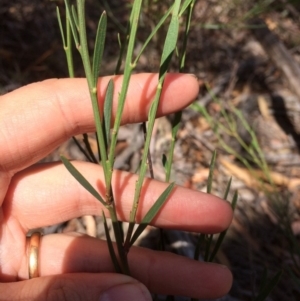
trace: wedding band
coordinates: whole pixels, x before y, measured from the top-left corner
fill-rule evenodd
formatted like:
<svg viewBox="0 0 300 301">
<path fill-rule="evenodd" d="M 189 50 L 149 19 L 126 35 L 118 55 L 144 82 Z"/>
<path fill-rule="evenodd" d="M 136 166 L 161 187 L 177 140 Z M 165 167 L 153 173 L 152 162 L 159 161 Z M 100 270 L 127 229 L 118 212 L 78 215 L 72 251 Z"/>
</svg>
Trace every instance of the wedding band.
<svg viewBox="0 0 300 301">
<path fill-rule="evenodd" d="M 29 279 L 39 277 L 39 251 L 41 236 L 41 232 L 33 232 L 30 237 L 27 237 L 28 263 Z"/>
</svg>

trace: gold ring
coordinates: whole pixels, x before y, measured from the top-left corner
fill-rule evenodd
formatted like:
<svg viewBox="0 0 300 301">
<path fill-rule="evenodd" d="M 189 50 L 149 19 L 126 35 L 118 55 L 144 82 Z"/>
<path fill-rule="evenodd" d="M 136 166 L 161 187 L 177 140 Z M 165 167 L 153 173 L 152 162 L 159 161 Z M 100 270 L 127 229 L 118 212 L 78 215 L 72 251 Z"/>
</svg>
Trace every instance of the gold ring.
<svg viewBox="0 0 300 301">
<path fill-rule="evenodd" d="M 30 237 L 27 237 L 27 241 L 28 259 L 28 263 L 29 279 L 39 277 L 39 251 L 41 236 L 41 232 L 33 232 Z"/>
</svg>

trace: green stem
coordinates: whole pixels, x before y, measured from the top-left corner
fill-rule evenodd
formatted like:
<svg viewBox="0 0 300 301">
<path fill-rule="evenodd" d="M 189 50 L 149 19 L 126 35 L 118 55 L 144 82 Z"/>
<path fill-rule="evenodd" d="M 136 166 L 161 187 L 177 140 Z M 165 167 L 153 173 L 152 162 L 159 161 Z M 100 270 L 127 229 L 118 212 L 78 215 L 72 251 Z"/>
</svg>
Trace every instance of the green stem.
<svg viewBox="0 0 300 301">
<path fill-rule="evenodd" d="M 172 18 L 170 23 L 165 42 L 160 64 L 159 77 L 158 83 L 154 99 L 151 106 L 148 116 L 148 124 L 147 135 L 144 148 L 139 176 L 136 185 L 134 199 L 132 209 L 130 213 L 130 221 L 128 231 L 125 242 L 125 248 L 130 246 L 130 242 L 136 220 L 136 215 L 139 203 L 140 196 L 147 169 L 147 158 L 152 134 L 156 116 L 156 114 L 166 74 L 173 54 L 176 47 L 178 35 L 179 24 L 178 13 L 181 0 L 175 0 L 173 8 Z"/>
<path fill-rule="evenodd" d="M 109 211 L 112 222 L 114 232 L 116 239 L 116 241 L 118 252 L 120 259 L 120 266 L 123 274 L 128 275 L 130 275 L 130 271 L 127 258 L 127 254 L 123 246 L 121 237 L 122 237 L 121 229 L 120 228 L 120 224 L 116 214 L 116 211 L 114 201 L 110 206 L 106 206 Z"/>
<path fill-rule="evenodd" d="M 98 146 L 100 150 L 106 184 L 106 188 L 108 189 L 111 185 L 107 185 L 110 181 L 108 179 L 109 174 L 108 169 L 106 162 L 107 154 L 104 141 L 104 135 L 102 126 L 102 122 L 100 117 L 99 110 L 97 92 L 97 88 L 93 81 L 93 74 L 90 62 L 89 52 L 88 49 L 85 23 L 85 8 L 84 6 L 85 0 L 77 0 L 79 29 L 80 45 L 78 45 L 78 50 L 81 55 L 88 84 L 93 110 L 96 129 L 98 139 Z"/>
<path fill-rule="evenodd" d="M 184 68 L 185 64 L 186 52 L 188 37 L 189 35 L 191 22 L 194 5 L 196 0 L 193 0 L 190 4 L 188 8 L 188 11 L 186 21 L 184 36 L 182 50 L 182 52 L 180 56 L 179 71 L 182 72 Z"/>
<path fill-rule="evenodd" d="M 125 63 L 125 67 L 122 86 L 118 101 L 118 105 L 116 115 L 112 132 L 111 142 L 110 146 L 108 159 L 107 163 L 108 169 L 108 180 L 107 185 L 111 186 L 112 171 L 118 132 L 121 124 L 122 115 L 125 103 L 127 93 L 132 72 L 135 66 L 132 62 L 134 47 L 136 39 L 136 35 L 138 26 L 138 22 L 140 14 L 142 1 L 139 0 L 134 2 L 133 6 L 132 13 L 130 20 L 130 33 L 127 52 Z"/>
<path fill-rule="evenodd" d="M 130 221 L 126 238 L 125 244 L 125 248 L 130 245 L 130 239 L 132 235 L 135 223 L 135 220 L 139 202 L 140 196 L 141 191 L 145 177 L 147 169 L 147 161 L 150 144 L 152 134 L 155 121 L 155 117 L 161 94 L 164 80 L 164 76 L 159 82 L 158 85 L 153 103 L 152 103 L 149 116 L 152 115 L 148 122 L 147 135 L 143 152 L 143 155 L 139 175 L 138 180 L 136 184 L 135 191 L 134 199 L 132 209 L 130 213 Z M 152 110 L 152 114 L 151 113 Z"/>
<path fill-rule="evenodd" d="M 70 19 L 67 13 L 66 18 L 66 30 L 67 44 L 65 48 L 66 55 L 68 68 L 69 76 L 70 78 L 74 78 L 75 77 L 74 68 L 73 58 L 72 49 L 72 35 L 70 23 Z"/>
</svg>

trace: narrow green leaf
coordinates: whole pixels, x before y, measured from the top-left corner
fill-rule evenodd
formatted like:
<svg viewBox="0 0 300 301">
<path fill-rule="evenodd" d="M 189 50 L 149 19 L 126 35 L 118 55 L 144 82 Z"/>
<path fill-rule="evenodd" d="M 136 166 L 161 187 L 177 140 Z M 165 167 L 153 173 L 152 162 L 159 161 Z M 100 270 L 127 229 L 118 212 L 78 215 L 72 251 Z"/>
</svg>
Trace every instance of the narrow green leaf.
<svg viewBox="0 0 300 301">
<path fill-rule="evenodd" d="M 116 29 L 120 32 L 125 34 L 126 33 L 126 29 L 121 23 L 122 20 L 118 17 L 120 16 L 116 16 L 114 10 L 110 5 L 110 1 L 106 0 L 102 0 L 101 3 L 104 7 L 111 22 L 114 23 Z M 127 16 L 126 17 L 127 19 Z"/>
<path fill-rule="evenodd" d="M 220 248 L 225 237 L 226 236 L 227 230 L 224 231 L 220 233 L 214 248 L 209 257 L 208 262 L 212 262 L 214 259 Z"/>
<path fill-rule="evenodd" d="M 114 82 L 111 78 L 108 84 L 105 96 L 104 105 L 104 111 L 103 116 L 105 141 L 107 149 L 109 148 L 110 142 L 110 134 L 111 122 L 112 110 L 113 102 L 114 86 Z M 111 162 L 111 167 L 113 164 L 113 162 Z"/>
<path fill-rule="evenodd" d="M 152 161 L 151 155 L 149 149 L 147 151 L 147 159 L 148 169 L 150 174 L 150 178 L 154 179 L 154 173 Z M 148 140 L 147 139 L 147 129 L 146 122 L 143 122 L 142 124 L 142 128 L 144 135 L 144 141 Z"/>
<path fill-rule="evenodd" d="M 61 156 L 61 159 L 63 163 L 67 169 L 78 182 L 88 191 L 98 200 L 105 206 L 106 206 L 106 204 L 102 197 L 100 195 L 94 188 L 86 179 L 75 167 L 68 159 L 63 156 Z"/>
<path fill-rule="evenodd" d="M 231 206 L 234 212 L 238 199 L 238 192 L 236 191 L 233 197 L 231 204 Z"/>
<path fill-rule="evenodd" d="M 178 28 L 179 24 L 178 16 L 178 12 L 181 0 L 175 0 L 172 17 L 167 35 L 166 40 L 164 47 L 160 66 L 159 77 L 159 81 L 154 99 L 151 105 L 148 116 L 148 126 L 147 135 L 145 143 L 141 166 L 139 176 L 137 181 L 132 209 L 130 213 L 130 222 L 125 242 L 126 246 L 130 244 L 133 228 L 135 223 L 135 219 L 140 197 L 140 194 L 147 168 L 147 161 L 149 148 L 158 106 L 160 98 L 165 77 L 172 54 L 176 46 L 178 34 Z"/>
<path fill-rule="evenodd" d="M 214 248 L 209 257 L 208 261 L 211 262 L 213 261 L 220 248 L 225 237 L 227 232 L 227 229 L 220 233 Z M 229 182 L 228 182 L 224 196 L 225 201 L 226 200 L 228 196 L 231 184 L 232 178 L 230 178 Z M 231 205 L 232 209 L 234 210 L 235 207 L 237 202 L 238 196 L 237 192 L 235 192 Z"/>
<path fill-rule="evenodd" d="M 93 162 L 91 156 L 90 158 L 89 152 L 88 154 L 84 148 L 83 148 L 79 142 L 76 137 L 73 136 L 72 138 L 74 142 L 78 148 L 83 154 L 89 162 Z"/>
<path fill-rule="evenodd" d="M 143 218 L 140 225 L 138 227 L 132 236 L 131 240 L 130 241 L 130 245 L 132 245 L 149 224 L 156 216 L 159 211 L 165 203 L 171 193 L 175 183 L 171 183 L 159 197 L 149 210 L 147 213 Z"/>
<path fill-rule="evenodd" d="M 173 164 L 173 158 L 175 145 L 177 133 L 178 132 L 182 114 L 182 111 L 178 111 L 180 112 L 176 112 L 174 116 L 174 120 L 172 122 L 172 134 L 171 143 L 168 155 L 168 157 L 165 168 L 166 173 L 166 177 L 165 181 L 168 182 L 170 181 L 172 164 Z"/>
<path fill-rule="evenodd" d="M 80 44 L 79 40 L 78 29 L 77 30 L 78 26 L 76 25 L 76 21 L 74 20 L 74 16 L 71 10 L 71 6 L 70 5 L 69 0 L 65 0 L 65 5 L 67 14 L 67 18 L 69 19 L 70 24 L 73 35 L 73 37 L 75 41 L 76 47 L 78 48 Z"/>
<path fill-rule="evenodd" d="M 174 4 L 167 10 L 167 11 L 163 16 L 156 26 L 155 27 L 144 43 L 141 49 L 134 62 L 136 64 L 138 61 L 140 57 L 148 45 L 150 41 L 151 41 L 153 37 L 164 23 L 165 23 L 165 21 L 168 17 L 172 11 Z"/>
<path fill-rule="evenodd" d="M 120 74 L 120 71 L 122 63 L 123 55 L 125 51 L 125 49 L 127 45 L 126 41 L 128 36 L 127 34 L 124 42 L 122 43 L 121 37 L 119 33 L 118 32 L 118 37 L 117 35 L 118 40 L 118 44 L 120 49 L 118 57 L 117 62 L 114 73 L 116 76 L 116 74 Z"/>
<path fill-rule="evenodd" d="M 80 40 L 80 46 L 78 49 L 80 53 L 82 60 L 83 65 L 90 92 L 95 94 L 96 91 L 93 91 L 94 85 L 93 87 L 93 83 L 92 70 L 90 60 L 89 50 L 87 38 L 85 14 L 85 0 L 77 0 L 77 5 L 78 25 L 78 29 Z M 72 15 L 72 16 L 74 20 L 74 16 Z"/>
<path fill-rule="evenodd" d="M 65 50 L 68 68 L 69 77 L 72 78 L 76 77 L 75 76 L 74 67 L 72 47 L 73 42 L 72 37 L 72 32 L 70 22 L 70 20 L 67 13 L 66 20 L 66 37 L 67 37 L 66 41 L 66 45 Z"/>
<path fill-rule="evenodd" d="M 181 52 L 179 56 L 179 71 L 182 72 L 183 72 L 185 65 L 186 53 L 188 38 L 189 35 L 192 18 L 193 10 L 195 5 L 195 1 L 197 0 L 193 0 L 191 1 L 185 1 L 190 3 L 189 4 L 188 7 L 187 5 L 188 10 L 186 18 L 184 33 L 183 37 L 182 48 Z M 182 13 L 185 11 L 181 10 Z M 178 15 L 181 16 L 181 13 Z M 183 7 L 185 5 L 184 3 Z"/>
<path fill-rule="evenodd" d="M 182 113 L 182 111 L 181 111 L 174 113 L 174 120 L 172 122 L 172 138 L 175 138 L 177 134 L 180 124 Z"/>
<path fill-rule="evenodd" d="M 123 241 L 123 231 L 121 228 L 121 224 L 117 217 L 117 215 L 114 201 L 112 198 L 111 203 L 111 204 L 106 206 L 109 212 L 116 241 L 117 248 L 118 252 L 119 265 L 121 270 L 121 273 L 126 275 L 130 275 L 130 271 L 127 259 L 127 253 L 124 246 Z M 111 194 L 113 199 L 113 194 L 109 192 L 107 193 Z"/>
<path fill-rule="evenodd" d="M 165 170 L 166 172 L 167 170 L 167 165 L 168 163 L 167 158 L 165 154 L 163 154 L 162 157 L 162 163 Z"/>
<path fill-rule="evenodd" d="M 128 27 L 130 30 L 125 62 L 125 66 L 122 86 L 119 97 L 118 101 L 118 105 L 113 129 L 113 133 L 111 141 L 109 155 L 110 153 L 109 162 L 112 162 L 115 150 L 117 140 L 117 136 L 120 126 L 121 122 L 122 114 L 124 108 L 126 97 L 132 72 L 135 66 L 132 63 L 133 53 L 135 48 L 136 36 L 140 14 L 142 2 L 142 0 L 137 0 L 133 2 L 133 7 L 131 12 L 130 21 L 130 26 Z M 122 46 L 122 50 L 126 46 Z"/>
<path fill-rule="evenodd" d="M 269 296 L 271 292 L 275 287 L 278 283 L 282 274 L 282 271 L 279 271 L 264 287 L 262 291 L 259 294 L 253 301 L 264 301 Z"/>
<path fill-rule="evenodd" d="M 122 43 L 120 33 L 118 33 L 117 36 L 118 43 L 120 50 L 122 47 Z"/>
<path fill-rule="evenodd" d="M 212 189 L 213 174 L 215 166 L 216 158 L 217 154 L 216 149 L 213 153 L 213 154 L 210 164 L 208 180 L 207 187 L 207 193 L 211 193 Z"/>
<path fill-rule="evenodd" d="M 122 271 L 117 258 L 110 235 L 110 233 L 108 227 L 106 218 L 103 211 L 102 212 L 103 219 L 104 225 L 105 233 L 108 247 L 110 255 L 111 258 L 114 266 L 117 273 L 121 273 Z"/>
<path fill-rule="evenodd" d="M 200 106 L 199 104 L 195 103 L 194 102 L 191 106 L 192 109 L 198 112 L 204 116 L 205 118 L 209 123 L 212 128 L 214 123 L 214 122 L 212 117 L 210 116 L 208 112 L 204 106 Z"/>
<path fill-rule="evenodd" d="M 161 58 L 159 74 L 160 79 L 164 77 L 168 69 L 169 64 L 172 57 L 172 55 L 176 47 L 178 35 L 179 27 L 179 20 L 178 13 L 181 1 L 179 0 L 175 0 L 174 6 L 172 14 L 172 18 L 170 23 L 165 41 L 163 51 Z"/>
<path fill-rule="evenodd" d="M 96 36 L 94 52 L 93 57 L 93 68 L 92 66 L 93 72 L 93 79 L 94 87 L 96 87 L 100 71 L 103 55 L 105 42 L 107 26 L 107 19 L 106 12 L 104 11 L 101 16 L 98 25 Z"/>
<path fill-rule="evenodd" d="M 77 12 L 74 5 L 72 5 L 71 8 L 72 16 L 77 29 L 78 31 L 79 29 L 79 22 Z"/>
<path fill-rule="evenodd" d="M 80 47 L 79 49 L 82 60 L 91 98 L 94 118 L 96 128 L 98 147 L 100 151 L 101 155 L 102 165 L 104 170 L 104 174 L 106 186 L 105 188 L 109 190 L 111 178 L 111 170 L 107 163 L 107 151 L 105 146 L 103 129 L 102 126 L 102 122 L 100 117 L 98 101 L 97 94 L 97 90 L 93 84 L 93 75 L 92 68 L 90 62 L 90 58 L 88 46 L 87 35 L 86 30 L 85 11 L 84 0 L 77 0 L 77 6 L 78 20 L 80 39 Z"/>
<path fill-rule="evenodd" d="M 230 178 L 226 187 L 226 188 L 223 199 L 226 200 L 227 200 L 227 199 L 230 189 L 232 181 L 232 177 L 230 177 Z"/>
<path fill-rule="evenodd" d="M 185 0 L 185 1 L 182 6 L 179 13 L 179 16 L 181 16 L 185 11 L 191 3 L 192 2 L 194 1 L 192 0 Z"/>
<path fill-rule="evenodd" d="M 89 155 L 92 161 L 90 162 L 97 163 L 98 163 L 98 161 L 93 152 L 93 151 L 89 142 L 89 139 L 87 134 L 83 134 L 83 141 Z"/>
<path fill-rule="evenodd" d="M 66 48 L 66 43 L 65 39 L 64 32 L 62 25 L 61 18 L 60 14 L 59 7 L 56 7 L 56 12 L 59 25 L 61 35 L 63 44 L 63 47 Z"/>
<path fill-rule="evenodd" d="M 150 106 L 149 112 L 148 115 L 149 125 L 151 125 L 151 128 L 148 127 L 147 135 L 145 143 L 144 148 L 139 175 L 139 177 L 135 187 L 135 193 L 134 200 L 130 214 L 130 223 L 126 238 L 126 243 L 129 243 L 135 221 L 135 218 L 139 200 L 140 193 L 144 180 L 147 168 L 147 160 L 148 154 L 151 138 L 152 128 L 153 128 L 156 110 L 156 103 L 157 102 L 153 101 Z"/>
</svg>

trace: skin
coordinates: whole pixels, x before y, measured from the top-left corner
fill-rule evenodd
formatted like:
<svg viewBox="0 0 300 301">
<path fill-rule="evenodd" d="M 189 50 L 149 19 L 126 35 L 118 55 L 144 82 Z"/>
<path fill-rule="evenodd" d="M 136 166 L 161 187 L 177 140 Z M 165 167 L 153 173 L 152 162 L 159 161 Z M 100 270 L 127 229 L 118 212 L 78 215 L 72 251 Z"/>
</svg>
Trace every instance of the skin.
<svg viewBox="0 0 300 301">
<path fill-rule="evenodd" d="M 0 97 L 0 280 L 0 300 L 99 300 L 99 296 L 111 296 L 111 300 L 118 300 L 121 293 L 123 300 L 150 300 L 149 291 L 162 294 L 182 295 L 197 298 L 217 298 L 227 293 L 232 283 L 232 275 L 226 267 L 215 264 L 198 262 L 169 253 L 158 252 L 135 247 L 130 250 L 129 261 L 132 277 L 115 274 L 107 249 L 106 242 L 76 233 L 62 234 L 53 234 L 42 237 L 39 253 L 40 259 L 40 277 L 28 281 L 28 272 L 25 235 L 30 229 L 46 226 L 89 214 L 100 215 L 102 211 L 102 205 L 85 190 L 68 172 L 60 162 L 43 164 L 35 164 L 72 136 L 82 133 L 94 131 L 93 116 L 87 85 L 85 79 L 52 79 L 26 86 Z M 232 218 L 232 212 L 228 203 L 214 196 L 177 186 L 154 221 L 153 225 L 165 228 L 212 233 L 220 232 L 229 226 Z M 157 74 L 139 74 L 132 77 L 122 120 L 123 124 L 145 121 L 149 107 L 156 88 Z M 168 74 L 158 112 L 159 117 L 184 108 L 196 98 L 198 91 L 198 84 L 194 75 Z M 113 177 L 113 188 L 119 218 L 124 221 L 128 220 L 133 197 L 136 175 L 115 170 Z M 166 187 L 165 183 L 147 179 L 137 217 L 139 221 Z M 104 191 L 103 171 L 100 166 L 84 162 L 73 161 L 76 166 L 102 195 Z M 99 79 L 99 105 L 102 109 L 104 93 L 109 77 Z M 114 77 L 115 84 L 114 115 L 117 107 L 117 98 L 122 82 L 122 76 Z"/>
</svg>

